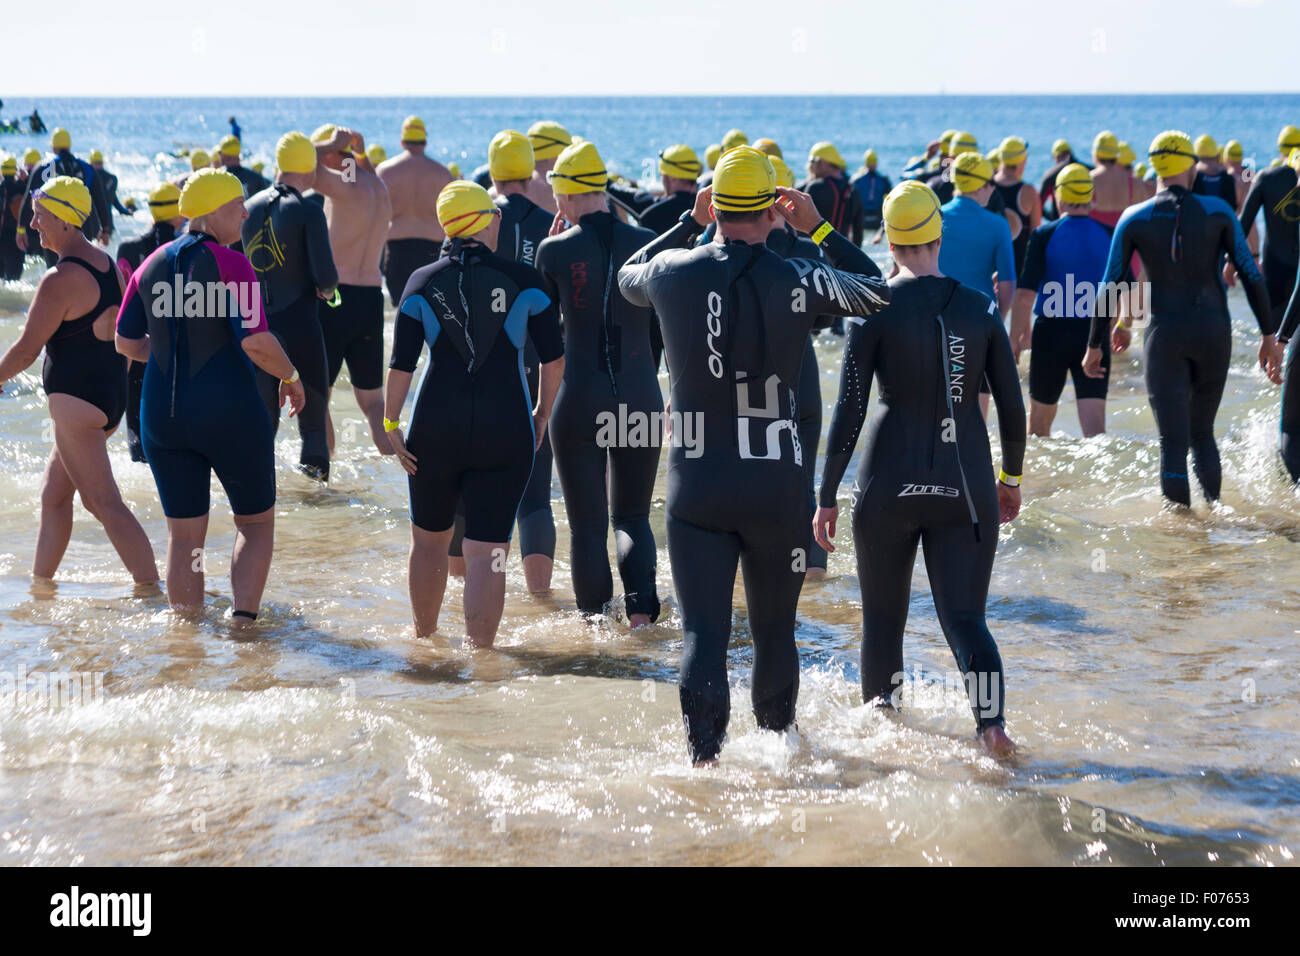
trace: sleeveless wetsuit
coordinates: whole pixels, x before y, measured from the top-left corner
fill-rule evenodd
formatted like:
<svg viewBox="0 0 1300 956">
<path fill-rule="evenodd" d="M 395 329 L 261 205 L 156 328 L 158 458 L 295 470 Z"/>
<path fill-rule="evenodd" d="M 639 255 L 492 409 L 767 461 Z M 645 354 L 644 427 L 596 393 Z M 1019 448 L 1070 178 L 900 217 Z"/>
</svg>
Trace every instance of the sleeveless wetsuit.
<svg viewBox="0 0 1300 956">
<path fill-rule="evenodd" d="M 150 230 L 136 239 L 121 241 L 117 251 L 117 265 L 124 278 L 129 281 L 134 272 L 157 248 L 170 242 L 176 237 L 175 227 L 167 222 L 156 222 Z M 146 457 L 143 448 L 140 426 L 140 413 L 144 375 L 147 363 L 131 360 L 128 364 L 128 396 L 126 416 L 127 422 L 128 448 L 133 461 L 145 463 Z"/>
<path fill-rule="evenodd" d="M 118 322 L 118 334 L 133 340 L 149 335 L 150 355 L 144 377 L 141 414 L 142 441 L 167 518 L 194 518 L 210 512 L 210 477 L 215 471 L 237 516 L 267 512 L 275 503 L 275 468 L 272 421 L 260 394 L 254 366 L 240 344 L 247 336 L 268 330 L 257 291 L 257 276 L 246 258 L 202 233 L 189 233 L 159 248 L 146 259 L 130 278 Z M 185 308 L 184 288 L 190 283 L 199 283 L 203 293 L 199 309 Z M 220 298 L 210 295 L 218 282 L 227 284 Z"/>
<path fill-rule="evenodd" d="M 325 481 L 328 477 L 330 460 L 326 431 L 329 385 L 329 367 L 320 317 L 318 291 L 336 286 L 338 277 L 331 251 L 325 214 L 321 205 L 305 200 L 297 190 L 279 182 L 247 201 L 249 218 L 242 225 L 243 247 L 260 283 L 268 324 L 300 375 L 306 394 L 306 404 L 297 417 L 302 446 L 300 461 L 306 473 Z M 268 411 L 276 431 L 280 420 L 278 381 L 269 373 L 258 371 Z"/>
<path fill-rule="evenodd" d="M 819 501 L 823 507 L 836 508 L 838 487 L 851 458 L 866 414 L 873 376 L 879 383 L 881 411 L 871 422 L 851 497 L 852 529 L 863 603 L 862 688 L 866 702 L 891 696 L 903 673 L 903 640 L 917 546 L 921 543 L 939 622 L 968 687 L 979 731 L 1003 723 L 1003 670 L 998 650 L 985 622 L 985 606 L 998 538 L 999 511 L 986 424 L 980 410 L 975 383 L 987 377 L 997 409 L 1004 471 L 1021 475 L 1027 421 L 1011 346 L 997 307 L 989 298 L 947 277 L 905 277 L 890 282 L 893 298 L 888 308 L 849 330 L 839 395 L 828 434 L 826 463 Z"/>
<path fill-rule="evenodd" d="M 1068 376 L 1072 379 L 1076 399 L 1107 398 L 1109 369 L 1109 336 L 1103 342 L 1105 376 L 1096 380 L 1084 374 L 1082 364 L 1086 352 L 1095 296 L 1105 269 L 1113 231 L 1089 216 L 1065 216 L 1042 225 L 1030 235 L 1024 270 L 1018 279 L 1018 288 L 1032 290 L 1036 295 L 1029 370 L 1029 395 L 1034 401 L 1051 406 L 1058 402 Z"/>
<path fill-rule="evenodd" d="M 849 240 L 832 232 L 821 245 L 832 261 L 855 271 L 845 273 L 815 260 L 783 259 L 765 246 L 733 241 L 687 249 L 700 230 L 689 218 L 637 253 L 619 273 L 619 286 L 630 303 L 654 308 L 660 319 L 672 388 L 671 403 L 675 438 L 670 446 L 667 527 L 669 552 L 684 628 L 680 696 L 692 758 L 698 762 L 719 754 L 731 709 L 725 659 L 732 632 L 732 601 L 737 564 L 743 570 L 749 625 L 753 640 L 752 704 L 759 727 L 781 731 L 792 725 L 798 688 L 798 657 L 794 639 L 796 607 L 806 567 L 809 515 L 796 394 L 807 334 L 820 317 L 868 315 L 889 301 L 886 283 L 863 273 L 875 270 L 868 257 Z M 683 432 L 691 427 L 694 441 L 688 445 Z"/>
<path fill-rule="evenodd" d="M 509 542 L 517 508 L 529 480 L 534 454 L 532 405 L 525 378 L 523 355 L 526 335 L 532 337 L 543 364 L 562 357 L 563 347 L 555 308 L 542 290 L 540 278 L 533 268 L 497 257 L 475 242 L 454 242 L 452 254 L 413 272 L 399 306 L 390 368 L 413 373 L 426 343 L 431 354 L 419 386 L 405 444 L 418 459 L 416 473 L 408 477 L 411 521 L 417 528 L 436 533 L 453 526 L 458 501 L 465 502 L 465 538 L 482 542 Z"/>
<path fill-rule="evenodd" d="M 93 323 L 108 309 L 118 306 L 122 301 L 122 291 L 118 284 L 118 272 L 111 260 L 108 269 L 101 271 L 80 257 L 66 256 L 58 260 L 59 264 L 74 263 L 88 271 L 98 284 L 98 297 L 91 309 L 77 318 L 63 321 L 46 343 L 42 379 L 46 395 L 67 394 L 88 402 L 102 411 L 108 419 L 103 430 L 110 433 L 117 427 L 126 409 L 127 397 L 126 358 L 116 351 L 114 340 L 101 340 L 94 334 Z"/>
<path fill-rule="evenodd" d="M 1025 184 L 1023 182 L 1007 185 L 995 183 L 995 193 L 1001 198 L 1004 210 L 1011 210 L 1019 220 L 1020 227 L 1013 241 L 1014 264 L 1018 272 L 1023 268 L 1031 230 L 1032 216 L 1021 210 L 1019 201 L 1021 189 Z"/>
<path fill-rule="evenodd" d="M 656 234 L 617 220 L 609 211 L 584 215 L 574 227 L 541 243 L 536 262 L 547 295 L 559 306 L 564 328 L 565 368 L 549 426 L 570 529 L 572 577 L 578 608 L 585 613 L 602 613 L 614 595 L 607 543 L 611 523 L 627 612 L 657 618 L 660 607 L 655 587 L 656 546 L 649 518 L 661 447 L 663 400 L 650 343 L 651 308 L 629 303 L 617 290 L 617 271 Z"/>
<path fill-rule="evenodd" d="M 1266 287 L 1250 253 L 1239 222 L 1228 205 L 1216 197 L 1198 196 L 1176 185 L 1127 210 L 1117 226 L 1108 255 L 1104 283 L 1132 281 L 1132 254 L 1139 253 L 1151 287 L 1150 322 L 1145 334 L 1144 363 L 1147 386 L 1160 437 L 1161 488 L 1166 498 L 1190 506 L 1187 456 L 1190 447 L 1197 476 L 1208 500 L 1215 501 L 1220 497 L 1221 467 L 1213 427 L 1228 373 L 1231 345 L 1230 317 L 1219 267 L 1220 256 L 1225 253 L 1234 263 L 1262 334 L 1272 334 L 1273 328 Z M 1110 296 L 1098 296 L 1088 344 L 1099 348 L 1109 332 Z"/>
</svg>

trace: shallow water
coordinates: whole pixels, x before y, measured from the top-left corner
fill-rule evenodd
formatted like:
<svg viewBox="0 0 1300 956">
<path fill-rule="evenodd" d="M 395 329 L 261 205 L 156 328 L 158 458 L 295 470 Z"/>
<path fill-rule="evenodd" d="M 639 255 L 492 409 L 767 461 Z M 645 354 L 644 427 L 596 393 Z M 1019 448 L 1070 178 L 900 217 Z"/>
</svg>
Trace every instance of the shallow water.
<svg viewBox="0 0 1300 956">
<path fill-rule="evenodd" d="M 1023 748 L 1015 761 L 999 765 L 976 748 L 965 698 L 944 689 L 955 672 L 918 565 L 904 657 L 921 674 L 897 716 L 864 709 L 856 680 L 861 608 L 845 514 L 827 582 L 806 586 L 800 604 L 801 687 L 797 733 L 758 732 L 747 707 L 750 652 L 742 589 L 736 592 L 731 737 L 715 770 L 689 768 L 674 684 L 682 637 L 671 597 L 657 626 L 633 635 L 619 615 L 596 627 L 574 612 L 563 505 L 554 489 L 559 540 L 553 601 L 528 597 L 517 555 L 509 560 L 507 611 L 496 652 L 468 651 L 456 639 L 415 640 L 406 597 L 407 495 L 401 469 L 374 453 L 343 375 L 333 401 L 340 451 L 328 491 L 295 474 L 295 429 L 280 429 L 276 555 L 262 616 L 252 634 L 233 634 L 225 622 L 232 526 L 223 503 L 214 510 L 207 557 L 209 612 L 198 624 L 176 620 L 157 596 L 137 596 L 100 528 L 81 508 L 56 592 L 29 580 L 41 472 L 50 447 L 37 365 L 0 398 L 0 860 L 11 863 L 480 863 L 1291 864 L 1300 845 L 1300 692 L 1300 497 L 1284 482 L 1276 451 L 1278 391 L 1254 367 L 1253 319 L 1234 289 L 1235 359 L 1217 430 L 1224 459 L 1224 505 L 1180 515 L 1160 509 L 1155 433 L 1137 354 L 1116 359 L 1107 436 L 1082 441 L 1068 400 L 1052 437 L 1029 442 L 1023 515 L 1002 530 L 988 613 L 1007 668 L 1008 729 Z M 124 495 L 162 555 L 166 528 L 148 468 L 130 463 L 122 433 L 111 439 L 113 466 Z M 0 286 L 0 344 L 16 339 L 36 274 L 30 270 L 23 283 Z M 840 342 L 824 336 L 818 345 L 827 422 L 838 385 Z M 660 594 L 672 594 L 663 527 L 664 467 L 651 516 L 659 545 Z M 443 614 L 446 633 L 459 633 L 461 587 L 452 581 Z M 79 700 L 43 691 L 49 671 L 72 675 Z"/>
</svg>

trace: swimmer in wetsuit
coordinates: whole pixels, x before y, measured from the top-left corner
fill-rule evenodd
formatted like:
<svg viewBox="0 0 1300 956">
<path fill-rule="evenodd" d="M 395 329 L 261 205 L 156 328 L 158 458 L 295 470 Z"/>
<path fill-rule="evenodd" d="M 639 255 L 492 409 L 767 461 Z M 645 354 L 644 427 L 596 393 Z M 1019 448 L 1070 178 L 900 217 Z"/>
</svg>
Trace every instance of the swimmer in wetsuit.
<svg viewBox="0 0 1300 956">
<path fill-rule="evenodd" d="M 812 197 L 822 217 L 829 221 L 834 229 L 857 245 L 861 245 L 864 234 L 864 211 L 861 196 L 845 175 L 847 164 L 831 142 L 819 142 L 812 147 L 808 159 L 809 179 L 798 188 Z"/>
<path fill-rule="evenodd" d="M 149 206 L 153 224 L 150 230 L 138 238 L 121 241 L 117 251 L 117 264 L 124 280 L 129 281 L 134 271 L 158 248 L 172 241 L 185 221 L 179 210 L 180 191 L 173 183 L 159 183 L 149 192 Z M 143 383 L 146 367 L 144 362 L 130 361 L 128 368 L 127 432 L 129 453 L 133 461 L 142 463 L 146 461 L 141 435 L 140 411 Z"/>
<path fill-rule="evenodd" d="M 1284 464 L 1293 482 L 1300 483 L 1300 346 L 1291 344 L 1286 356 L 1283 383 L 1280 423 L 1280 449 Z M 1297 283 L 1278 330 L 1277 339 L 1279 348 L 1285 348 L 1291 342 L 1300 324 L 1300 283 Z"/>
<path fill-rule="evenodd" d="M 263 175 L 253 169 L 242 166 L 241 159 L 242 144 L 238 136 L 231 134 L 223 138 L 214 152 L 214 158 L 222 169 L 236 177 L 240 182 L 246 199 L 266 190 L 271 184 Z"/>
<path fill-rule="evenodd" d="M 872 420 L 851 495 L 851 520 L 863 608 L 862 685 L 865 702 L 888 705 L 903 676 L 903 641 L 917 546 L 922 546 L 938 619 L 968 689 L 980 741 L 993 754 L 1006 754 L 1015 747 L 1005 733 L 1003 664 L 984 616 L 1000 526 L 1018 515 L 1026 422 L 1014 357 L 997 307 L 988 297 L 943 275 L 938 263 L 943 229 L 938 199 L 926 186 L 906 182 L 891 193 L 884 206 L 887 236 L 900 272 L 890 282 L 891 302 L 882 312 L 852 327 L 846 346 L 840 390 L 828 435 L 826 463 L 814 525 L 817 539 L 830 552 L 838 518 L 837 491 L 854 451 L 866 415 L 873 378 L 879 382 L 881 412 Z M 971 385 L 987 378 L 997 405 L 1003 468 L 995 483 L 986 426 Z"/>
<path fill-rule="evenodd" d="M 464 596 L 466 633 L 474 646 L 490 647 L 495 639 L 504 606 L 505 567 L 512 525 L 563 374 L 563 348 L 555 306 L 541 289 L 541 278 L 532 267 L 497 257 L 491 251 L 498 241 L 500 210 L 478 184 L 458 180 L 444 189 L 438 200 L 438 218 L 453 244 L 449 255 L 413 273 L 399 307 L 385 401 L 385 426 L 402 467 L 408 473 L 412 542 L 409 563 L 409 588 L 417 637 L 436 632 L 446 583 L 449 545 L 458 501 L 464 501 L 466 578 Z M 535 407 L 529 397 L 523 367 L 524 337 L 532 337 L 541 362 L 539 395 Z M 403 433 L 399 420 L 421 352 L 427 343 L 430 353 L 407 432 Z"/>
<path fill-rule="evenodd" d="M 1194 142 L 1194 152 L 1197 159 L 1195 175 L 1192 186 L 1192 192 L 1199 195 L 1216 196 L 1224 201 L 1235 211 L 1239 208 L 1236 180 L 1224 170 L 1220 160 L 1220 154 L 1218 146 L 1214 139 L 1208 135 L 1201 135 Z"/>
<path fill-rule="evenodd" d="M 307 401 L 297 420 L 301 439 L 300 470 L 321 482 L 329 479 L 330 453 L 326 423 L 329 390 L 327 354 L 318 308 L 326 308 L 318 300 L 331 301 L 337 291 L 338 277 L 331 250 L 325 213 L 320 205 L 304 200 L 301 194 L 316 181 L 317 150 L 305 135 L 297 131 L 284 134 L 276 144 L 278 173 L 274 185 L 250 198 L 241 231 L 243 250 L 257 274 L 268 324 L 301 376 Z M 259 377 L 275 431 L 279 424 L 278 379 L 264 371 Z"/>
<path fill-rule="evenodd" d="M 81 231 L 92 210 L 92 196 L 81 179 L 55 175 L 32 190 L 32 229 L 39 233 L 44 249 L 57 257 L 55 265 L 42 278 L 30 306 L 22 334 L 0 359 L 0 383 L 6 382 L 31 365 L 44 348 L 42 380 L 53 424 L 54 444 L 42 481 L 40 521 L 32 573 L 36 578 L 53 578 L 70 542 L 74 519 L 73 499 L 78 494 L 87 510 L 100 522 L 127 570 L 138 584 L 153 584 L 159 579 L 152 548 L 144 530 L 123 501 L 114 478 L 106 442 L 121 420 L 127 400 L 126 363 L 113 346 L 112 328 L 122 297 L 121 280 L 111 257 L 88 241 Z"/>
<path fill-rule="evenodd" d="M 1102 288 L 1095 305 L 1084 372 L 1093 377 L 1102 377 L 1102 345 L 1113 317 L 1111 285 L 1131 279 L 1131 257 L 1140 254 L 1151 283 L 1151 315 L 1144 342 L 1145 378 L 1160 438 L 1160 484 L 1165 498 L 1184 506 L 1191 506 L 1187 459 L 1190 448 L 1195 472 L 1208 501 L 1217 502 L 1221 491 L 1220 457 L 1214 435 L 1214 421 L 1227 379 L 1231 349 L 1231 325 L 1225 291 L 1219 277 L 1218 258 L 1224 254 L 1234 263 L 1261 332 L 1259 362 L 1273 381 L 1280 382 L 1281 353 L 1275 341 L 1266 287 L 1247 246 L 1241 227 L 1229 205 L 1216 197 L 1198 196 L 1190 192 L 1195 157 L 1189 137 L 1179 131 L 1167 131 L 1154 138 L 1148 153 L 1159 178 L 1157 195 L 1127 211 L 1120 220 L 1111 243 Z M 1131 335 L 1120 319 L 1112 338 L 1113 351 L 1127 349 Z"/>
<path fill-rule="evenodd" d="M 383 257 L 382 269 L 391 302 L 397 306 L 411 274 L 417 269 L 439 259 L 444 233 L 436 214 L 437 197 L 453 176 L 447 168 L 426 155 L 427 135 L 424 121 L 416 116 L 408 116 L 402 125 L 401 138 L 402 153 L 381 163 L 376 172 L 388 191 L 392 210 L 390 227 Z"/>
<path fill-rule="evenodd" d="M 1040 226 L 1030 237 L 1024 269 L 1019 273 L 1012 314 L 1011 341 L 1017 362 L 1022 351 L 1030 349 L 1029 386 L 1030 399 L 1029 434 L 1048 437 L 1067 377 L 1072 378 L 1083 437 L 1104 433 L 1109 361 L 1103 367 L 1106 375 L 1098 379 L 1085 375 L 1082 365 L 1087 346 L 1093 307 L 1110 249 L 1112 230 L 1089 216 L 1094 185 L 1086 167 L 1074 163 L 1060 171 L 1053 192 L 1062 217 Z M 1102 341 L 1103 353 L 1108 350 L 1108 341 Z M 1035 317 L 1030 331 L 1031 314 Z"/>
<path fill-rule="evenodd" d="M 1271 310 L 1280 315 L 1291 297 L 1300 263 L 1300 182 L 1295 165 L 1286 163 L 1257 171 L 1241 210 L 1240 224 L 1248 238 L 1253 237 L 1258 214 L 1263 211 L 1264 233 L 1259 263 L 1267 287 Z M 1293 141 L 1300 145 L 1300 130 L 1287 126 L 1279 137 L 1280 149 Z"/>
<path fill-rule="evenodd" d="M 113 228 L 111 207 L 104 192 L 102 179 L 96 176 L 90 164 L 72 155 L 70 134 L 62 128 L 56 128 L 51 135 L 51 148 L 55 154 L 52 159 L 38 163 L 30 172 L 26 180 L 26 190 L 16 233 L 17 244 L 24 253 L 37 251 L 29 248 L 28 230 L 34 211 L 32 200 L 34 194 L 47 180 L 60 176 L 70 176 L 84 183 L 91 197 L 91 210 L 82 227 L 83 235 L 89 240 L 96 240 L 107 245 Z M 48 266 L 53 267 L 57 261 L 57 253 L 46 248 L 42 253 Z"/>
<path fill-rule="evenodd" d="M 24 252 L 18 247 L 16 239 L 18 220 L 26 185 L 18 177 L 18 163 L 13 157 L 6 157 L 0 165 L 0 279 L 13 281 L 21 277 L 24 265 Z"/>
<path fill-rule="evenodd" d="M 658 167 L 661 176 L 662 194 L 646 193 L 646 201 L 629 196 L 619 187 L 609 184 L 608 192 L 626 203 L 630 198 L 640 226 L 660 235 L 674 227 L 682 214 L 693 208 L 698 179 L 704 169 L 692 148 L 682 143 L 668 147 L 659 154 Z"/>
<path fill-rule="evenodd" d="M 1059 213 L 1054 195 L 1054 186 L 1056 178 L 1065 167 L 1074 164 L 1084 165 L 1075 158 L 1068 141 L 1059 139 L 1054 142 L 1052 147 L 1053 163 L 1041 181 L 1039 192 L 1043 219 L 1051 220 L 1059 218 Z"/>
<path fill-rule="evenodd" d="M 631 303 L 617 291 L 617 273 L 627 260 L 656 236 L 653 232 L 618 221 L 609 210 L 605 193 L 608 174 L 595 146 L 586 141 L 562 151 L 550 176 L 561 220 L 572 225 L 543 241 L 535 262 L 548 297 L 559 306 L 564 328 L 565 366 L 549 429 L 570 528 L 572 579 L 579 610 L 587 614 L 606 613 L 614 592 L 608 553 L 608 535 L 612 526 L 627 615 L 632 628 L 649 626 L 661 611 L 655 583 L 656 547 L 649 516 L 660 455 L 663 402 L 651 342 L 652 312 L 648 307 Z"/>
<path fill-rule="evenodd" d="M 933 190 L 943 204 L 953 199 L 954 187 L 951 168 L 958 157 L 968 152 L 978 152 L 977 141 L 972 133 L 959 131 L 953 134 L 944 149 L 944 156 L 935 172 L 922 179 Z"/>
<path fill-rule="evenodd" d="M 167 589 L 170 606 L 193 614 L 204 605 L 203 567 L 193 557 L 203 553 L 209 519 L 211 474 L 215 473 L 229 499 L 236 531 L 231 563 L 232 622 L 243 628 L 256 619 L 272 559 L 274 534 L 275 470 L 272 423 L 260 393 L 253 365 L 277 379 L 279 402 L 289 401 L 291 416 L 302 409 L 306 398 L 299 377 L 265 320 L 255 274 L 246 256 L 226 247 L 237 239 L 246 214 L 241 182 L 230 173 L 208 168 L 190 177 L 179 199 L 179 211 L 190 218 L 189 232 L 154 250 L 131 275 L 117 322 L 117 350 L 146 365 L 141 412 L 142 437 L 168 526 Z M 178 309 L 182 298 L 177 279 L 205 290 L 201 300 Z M 221 283 L 220 295 L 211 293 Z"/>
<path fill-rule="evenodd" d="M 619 288 L 632 304 L 654 308 L 661 322 L 672 389 L 670 401 L 674 435 L 691 422 L 697 440 L 694 449 L 677 436 L 670 442 L 667 529 L 669 553 L 684 628 L 680 696 L 691 758 L 698 766 L 719 756 L 731 712 L 726 660 L 732 633 L 732 601 L 738 563 L 743 573 L 750 630 L 753 638 L 752 704 L 759 727 L 780 732 L 793 726 L 798 685 L 798 657 L 794 639 L 795 612 L 807 562 L 808 519 L 803 453 L 798 437 L 796 391 L 807 333 L 823 316 L 868 316 L 888 302 L 888 290 L 863 252 L 829 227 L 808 195 L 775 185 L 775 171 L 762 152 L 738 146 L 722 155 L 711 188 L 700 192 L 691 216 L 636 254 L 619 273 Z M 839 268 L 809 260 L 781 258 L 764 245 L 779 215 L 817 242 Z M 688 248 L 713 216 L 725 242 Z"/>
</svg>

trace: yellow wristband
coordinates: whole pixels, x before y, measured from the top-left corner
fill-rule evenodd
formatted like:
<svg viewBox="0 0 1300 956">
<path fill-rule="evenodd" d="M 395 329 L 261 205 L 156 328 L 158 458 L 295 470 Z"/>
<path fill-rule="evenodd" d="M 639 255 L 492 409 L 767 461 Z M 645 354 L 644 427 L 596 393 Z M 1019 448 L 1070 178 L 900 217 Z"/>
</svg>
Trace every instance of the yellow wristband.
<svg viewBox="0 0 1300 956">
<path fill-rule="evenodd" d="M 22 227 L 17 227 L 16 234 L 21 235 L 26 234 L 26 229 Z"/>
<path fill-rule="evenodd" d="M 384 430 L 387 432 L 391 432 L 397 430 L 401 427 L 400 421 L 395 421 L 384 418 L 383 421 Z"/>
<path fill-rule="evenodd" d="M 298 371 L 295 367 L 293 374 L 290 378 L 282 380 L 284 384 L 293 384 L 299 381 L 300 376 Z"/>
<path fill-rule="evenodd" d="M 815 244 L 820 245 L 829 234 L 834 231 L 832 225 L 827 221 L 823 220 L 822 224 L 811 234 L 811 239 Z"/>
<path fill-rule="evenodd" d="M 1023 476 L 1012 476 L 1005 472 L 1005 470 L 1001 470 L 998 478 L 999 482 L 1010 487 L 1019 487 Z"/>
</svg>

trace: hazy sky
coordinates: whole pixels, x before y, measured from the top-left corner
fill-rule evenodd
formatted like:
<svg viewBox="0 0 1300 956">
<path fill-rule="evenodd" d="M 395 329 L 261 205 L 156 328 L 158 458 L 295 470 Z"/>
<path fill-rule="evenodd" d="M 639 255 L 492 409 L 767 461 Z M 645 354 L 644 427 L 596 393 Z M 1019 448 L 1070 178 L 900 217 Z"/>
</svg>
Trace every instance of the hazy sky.
<svg viewBox="0 0 1300 956">
<path fill-rule="evenodd" d="M 1048 0 L 933 0 L 833 3 L 798 0 L 676 1 L 582 0 L 567 5 L 553 0 L 463 0 L 457 4 L 328 0 L 287 5 L 241 1 L 146 3 L 65 0 L 56 4 L 18 5 L 7 21 L 3 98 L 63 95 L 372 95 L 744 93 L 1238 92 L 1295 90 L 1295 42 L 1300 33 L 1300 3 L 1295 0 L 1091 0 L 1066 4 Z M 45 70 L 19 67 L 15 59 L 48 56 L 54 36 L 59 50 L 82 51 Z"/>
</svg>

